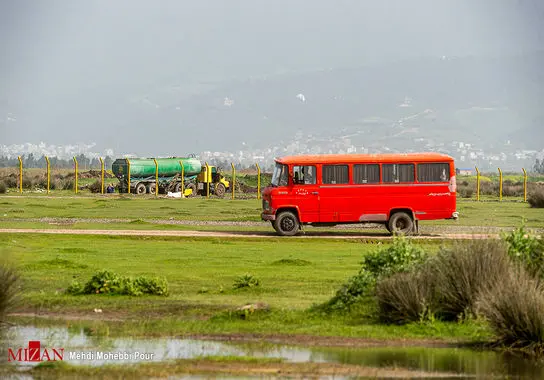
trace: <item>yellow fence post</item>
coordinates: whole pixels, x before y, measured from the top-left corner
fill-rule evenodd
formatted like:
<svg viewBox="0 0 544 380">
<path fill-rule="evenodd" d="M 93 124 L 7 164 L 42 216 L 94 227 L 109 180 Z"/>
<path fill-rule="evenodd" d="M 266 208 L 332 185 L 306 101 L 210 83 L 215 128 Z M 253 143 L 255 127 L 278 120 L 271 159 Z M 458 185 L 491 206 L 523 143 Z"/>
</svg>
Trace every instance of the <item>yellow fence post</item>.
<svg viewBox="0 0 544 380">
<path fill-rule="evenodd" d="M 503 178 L 502 171 L 499 167 L 498 169 L 499 173 L 499 201 L 502 201 L 503 185 Z"/>
<path fill-rule="evenodd" d="M 45 155 L 46 164 L 46 168 L 47 186 L 47 194 L 51 193 L 50 192 L 50 162 L 48 157 L 46 156 Z"/>
<path fill-rule="evenodd" d="M 130 172 L 130 162 L 128 158 L 125 158 L 127 165 L 127 182 L 128 188 L 127 190 L 129 195 L 131 193 L 130 186 L 130 177 L 131 179 Z"/>
<path fill-rule="evenodd" d="M 476 167 L 475 167 L 477 174 L 477 201 L 480 201 L 480 172 L 478 168 Z"/>
<path fill-rule="evenodd" d="M 78 164 L 77 159 L 74 155 L 73 159 L 74 163 L 75 178 L 74 176 L 74 191 L 76 195 L 78 192 Z"/>
<path fill-rule="evenodd" d="M 232 194 L 232 198 L 234 201 L 235 197 L 235 190 L 236 172 L 235 167 L 233 163 L 231 163 L 232 171 L 232 184 L 231 188 Z"/>
<path fill-rule="evenodd" d="M 527 202 L 527 173 L 525 169 L 523 168 L 522 168 L 524 175 L 524 179 L 523 183 L 524 189 L 524 202 Z"/>
<path fill-rule="evenodd" d="M 205 163 L 206 171 L 206 194 L 207 198 L 209 198 L 210 182 L 211 177 L 210 168 L 207 162 Z"/>
<path fill-rule="evenodd" d="M 155 182 L 156 180 L 155 187 L 155 196 L 158 196 L 158 189 L 159 185 L 158 176 L 158 163 L 156 159 L 154 157 L 153 159 L 155 166 Z"/>
<path fill-rule="evenodd" d="M 181 185 L 180 187 L 181 191 L 181 195 L 180 199 L 182 199 L 184 196 L 184 167 L 182 162 L 180 159 L 179 164 L 180 162 L 181 172 Z"/>
<path fill-rule="evenodd" d="M 22 160 L 20 156 L 18 156 L 19 166 L 19 191 L 22 195 L 23 183 L 23 165 Z"/>
<path fill-rule="evenodd" d="M 100 156 L 99 158 L 101 165 L 101 194 L 104 194 L 104 174 L 105 168 L 103 159 Z"/>
<path fill-rule="evenodd" d="M 257 182 L 257 199 L 260 199 L 261 193 L 261 171 L 260 167 L 258 163 L 256 163 L 257 170 L 258 172 L 257 177 L 258 175 Z"/>
</svg>

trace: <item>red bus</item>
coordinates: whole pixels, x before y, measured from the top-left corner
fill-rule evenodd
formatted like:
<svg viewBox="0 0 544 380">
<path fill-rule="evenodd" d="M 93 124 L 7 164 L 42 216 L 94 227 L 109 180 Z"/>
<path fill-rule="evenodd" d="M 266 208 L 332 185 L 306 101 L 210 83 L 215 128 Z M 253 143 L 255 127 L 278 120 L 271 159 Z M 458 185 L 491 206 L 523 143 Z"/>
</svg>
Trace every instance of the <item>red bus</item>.
<svg viewBox="0 0 544 380">
<path fill-rule="evenodd" d="M 453 157 L 436 153 L 408 153 L 404 154 L 355 154 L 309 155 L 289 156 L 276 159 L 271 185 L 264 189 L 262 195 L 262 219 L 271 222 L 278 235 L 291 236 L 297 234 L 303 225 L 322 226 L 331 226 L 344 223 L 381 223 L 392 233 L 406 234 L 417 233 L 419 220 L 456 219 L 458 215 L 456 208 L 456 181 Z"/>
</svg>

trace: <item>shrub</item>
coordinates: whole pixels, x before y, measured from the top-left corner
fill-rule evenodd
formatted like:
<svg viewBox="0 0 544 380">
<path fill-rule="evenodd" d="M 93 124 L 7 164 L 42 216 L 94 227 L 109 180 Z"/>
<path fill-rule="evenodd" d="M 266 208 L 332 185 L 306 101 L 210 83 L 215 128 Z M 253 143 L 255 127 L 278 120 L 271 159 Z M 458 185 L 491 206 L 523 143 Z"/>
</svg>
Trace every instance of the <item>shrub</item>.
<svg viewBox="0 0 544 380">
<path fill-rule="evenodd" d="M 390 323 L 402 324 L 410 322 L 415 322 L 433 318 L 433 294 L 434 284 L 432 275 L 427 271 L 417 270 L 417 271 L 398 273 L 393 275 L 378 282 L 376 286 L 376 296 L 378 307 L 378 317 L 381 322 Z"/>
<path fill-rule="evenodd" d="M 102 188 L 101 181 L 99 181 L 97 180 L 89 185 L 89 187 L 88 187 L 92 194 L 93 193 L 101 193 Z"/>
<path fill-rule="evenodd" d="M 348 280 L 346 284 L 343 284 L 331 299 L 320 307 L 327 311 L 335 311 L 333 310 L 345 311 L 350 309 L 352 305 L 369 295 L 371 290 L 373 289 L 376 281 L 374 276 L 369 272 L 362 268 L 359 273 Z"/>
<path fill-rule="evenodd" d="M 129 277 L 122 277 L 111 271 L 100 271 L 95 274 L 84 286 L 77 282 L 73 282 L 67 289 L 66 292 L 73 295 L 86 294 L 113 294 L 137 296 L 144 294 L 168 296 L 168 285 L 166 279 L 157 277 L 153 278 L 139 277 L 134 280 Z"/>
<path fill-rule="evenodd" d="M 402 236 L 395 236 L 391 245 L 381 247 L 364 257 L 361 268 L 358 274 L 352 277 L 344 284 L 341 287 L 330 300 L 321 306 L 323 308 L 328 311 L 339 310 L 349 310 L 353 305 L 366 296 L 371 295 L 375 287 L 376 281 L 381 277 L 391 275 L 395 273 L 407 271 L 422 263 L 426 260 L 427 256 L 421 248 L 414 245 L 406 238 Z"/>
<path fill-rule="evenodd" d="M 72 179 L 65 179 L 57 178 L 52 181 L 51 182 L 51 189 L 64 190 L 73 190 L 74 186 L 74 180 Z"/>
<path fill-rule="evenodd" d="M 255 277 L 254 276 L 249 274 L 245 274 L 245 275 L 238 277 L 235 281 L 233 285 L 234 290 L 235 289 L 246 288 L 256 287 L 260 285 L 260 280 Z"/>
<path fill-rule="evenodd" d="M 3 194 L 7 192 L 7 187 L 4 181 L 0 181 L 0 194 Z"/>
<path fill-rule="evenodd" d="M 429 265 L 429 270 L 436 276 L 437 314 L 444 320 L 454 320 L 463 315 L 476 315 L 476 302 L 481 292 L 488 290 L 507 276 L 510 268 L 510 263 L 505 245 L 501 240 L 481 239 L 455 242 L 451 248 L 442 249 Z"/>
<path fill-rule="evenodd" d="M 527 200 L 531 207 L 536 208 L 544 208 L 544 188 L 543 186 L 539 186 L 532 190 L 527 199 Z"/>
<path fill-rule="evenodd" d="M 421 248 L 413 244 L 405 236 L 394 236 L 392 244 L 376 250 L 363 258 L 362 265 L 365 270 L 371 273 L 374 277 L 387 276 L 395 273 L 407 271 L 417 265 L 422 263 L 426 260 L 427 256 Z"/>
<path fill-rule="evenodd" d="M 505 182 L 503 185 L 503 195 L 506 196 L 522 196 L 523 194 L 523 186 L 517 185 L 507 185 Z"/>
<path fill-rule="evenodd" d="M 544 275 L 544 241 L 527 233 L 523 225 L 517 229 L 513 230 L 510 234 L 502 236 L 508 246 L 508 254 L 513 260 L 522 264 L 531 275 L 541 277 Z"/>
<path fill-rule="evenodd" d="M 18 281 L 18 276 L 14 270 L 6 264 L 2 263 L 0 266 L 0 322 L 3 321 L 6 314 L 16 301 Z"/>
<path fill-rule="evenodd" d="M 474 193 L 474 189 L 472 188 L 462 188 L 464 189 L 460 189 L 459 193 L 462 198 L 470 198 L 472 197 Z"/>
<path fill-rule="evenodd" d="M 134 281 L 134 286 L 140 291 L 144 294 L 151 294 L 155 295 L 168 296 L 168 285 L 166 279 L 157 277 L 153 278 L 149 278 L 141 276 L 142 277 L 137 277 Z"/>
<path fill-rule="evenodd" d="M 26 176 L 23 176 L 22 187 L 25 189 L 32 189 L 32 188 L 34 185 L 34 183 L 32 179 Z"/>
<path fill-rule="evenodd" d="M 12 173 L 3 179 L 4 182 L 8 188 L 16 188 L 18 184 L 18 176 Z"/>
<path fill-rule="evenodd" d="M 497 335 L 499 343 L 515 348 L 524 348 L 542 352 L 544 348 L 544 290 L 541 283 L 527 274 L 523 268 L 518 268 L 514 270 L 493 288 L 483 292 L 479 302 L 479 310 L 488 320 L 490 325 Z"/>
</svg>

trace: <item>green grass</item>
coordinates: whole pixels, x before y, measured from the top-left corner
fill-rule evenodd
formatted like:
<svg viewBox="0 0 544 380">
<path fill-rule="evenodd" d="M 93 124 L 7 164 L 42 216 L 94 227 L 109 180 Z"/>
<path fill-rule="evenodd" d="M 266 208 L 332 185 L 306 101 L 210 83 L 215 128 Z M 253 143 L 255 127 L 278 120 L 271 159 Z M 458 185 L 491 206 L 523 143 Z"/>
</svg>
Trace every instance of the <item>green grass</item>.
<svg viewBox="0 0 544 380">
<path fill-rule="evenodd" d="M 140 220 L 144 222 L 155 219 L 169 220 L 230 221 L 260 221 L 261 203 L 256 199 L 247 199 L 243 200 L 194 198 L 184 199 L 170 199 L 149 197 L 123 196 L 116 195 L 111 197 L 103 196 L 67 198 L 63 197 L 49 197 L 37 198 L 24 196 L 0 197 L 0 219 L 28 221 L 24 219 L 47 218 L 73 218 L 96 219 L 120 219 L 122 223 L 130 223 L 135 227 L 134 221 Z M 517 227 L 525 218 L 527 227 L 544 228 L 544 210 L 530 207 L 527 203 L 506 201 L 500 202 L 485 198 L 480 203 L 472 200 L 458 200 L 457 209 L 460 214 L 459 220 L 424 221 L 421 226 L 482 226 Z M 174 227 L 162 224 L 159 228 L 169 229 Z M 93 224 L 103 221 L 84 221 Z M 193 226 L 194 230 L 202 227 Z"/>
<path fill-rule="evenodd" d="M 0 254 L 13 262 L 21 276 L 23 289 L 17 311 L 44 313 L 48 315 L 95 317 L 94 308 L 102 309 L 104 318 L 123 319 L 124 322 L 91 321 L 82 323 L 106 330 L 108 334 L 161 335 L 243 333 L 282 334 L 303 334 L 337 336 L 353 336 L 390 339 L 401 338 L 434 338 L 470 340 L 481 340 L 489 336 L 488 328 L 478 323 L 456 324 L 436 323 L 431 325 L 385 326 L 374 323 L 371 303 L 349 316 L 327 315 L 309 311 L 310 306 L 328 300 L 345 280 L 359 271 L 361 258 L 375 246 L 354 241 L 309 240 L 305 239 L 222 239 L 79 236 L 67 235 L 58 236 L 2 234 L 0 238 Z M 124 276 L 163 276 L 169 281 L 170 297 L 147 296 L 137 297 L 98 295 L 76 296 L 65 295 L 65 291 L 72 281 L 86 282 L 97 270 L 110 270 Z M 233 286 L 236 278 L 248 272 L 260 280 L 260 287 L 235 290 Z M 236 308 L 245 304 L 263 302 L 270 306 L 270 312 L 257 311 L 244 320 Z M 439 244 L 427 242 L 426 249 L 436 250 Z M 37 324 L 40 319 L 30 319 L 23 323 Z M 48 319 L 45 323 L 55 323 Z"/>
<path fill-rule="evenodd" d="M 69 218 L 100 218 L 111 219 L 119 218 L 132 220 L 137 219 L 169 219 L 182 220 L 255 221 L 260 219 L 261 201 L 254 199 L 244 200 L 192 198 L 186 199 L 171 199 L 148 197 L 138 197 L 129 195 L 115 196 L 78 197 L 69 199 L 58 197 L 44 197 L 39 199 L 23 196 L 17 196 L 0 198 L 0 219 L 4 214 L 11 218 L 41 218 L 46 217 Z"/>
</svg>

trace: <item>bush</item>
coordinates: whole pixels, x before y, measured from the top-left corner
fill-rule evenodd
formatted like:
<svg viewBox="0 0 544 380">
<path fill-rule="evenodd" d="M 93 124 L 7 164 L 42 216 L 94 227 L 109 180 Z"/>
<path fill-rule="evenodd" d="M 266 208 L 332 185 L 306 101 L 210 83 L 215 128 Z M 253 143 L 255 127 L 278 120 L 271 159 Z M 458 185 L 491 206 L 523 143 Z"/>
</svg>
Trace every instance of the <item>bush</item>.
<svg viewBox="0 0 544 380">
<path fill-rule="evenodd" d="M 101 181 L 99 181 L 97 180 L 89 185 L 89 187 L 88 187 L 92 194 L 93 193 L 101 193 L 102 189 Z"/>
<path fill-rule="evenodd" d="M 427 256 L 421 248 L 413 244 L 405 236 L 395 236 L 391 245 L 378 249 L 364 257 L 362 264 L 363 268 L 375 277 L 388 276 L 395 273 L 408 271 L 415 266 L 422 263 L 426 260 Z"/>
<path fill-rule="evenodd" d="M 5 194 L 7 191 L 7 187 L 4 181 L 0 181 L 0 194 Z"/>
<path fill-rule="evenodd" d="M 51 189 L 62 190 L 73 190 L 74 186 L 74 180 L 72 179 L 66 179 L 56 178 L 52 181 L 51 182 L 50 187 Z"/>
<path fill-rule="evenodd" d="M 323 308 L 328 311 L 339 310 L 349 310 L 351 306 L 366 296 L 371 295 L 375 287 L 376 282 L 379 278 L 388 276 L 396 273 L 408 271 L 426 260 L 427 256 L 422 249 L 412 244 L 410 240 L 403 236 L 395 236 L 391 245 L 385 246 L 378 249 L 364 257 L 361 268 L 358 274 L 350 278 L 336 293 L 330 300 L 321 306 Z"/>
<path fill-rule="evenodd" d="M 513 260 L 523 265 L 530 274 L 534 276 L 543 277 L 544 273 L 544 241 L 527 233 L 523 225 L 509 234 L 502 237 L 508 245 L 508 254 Z"/>
<path fill-rule="evenodd" d="M 350 309 L 352 305 L 369 295 L 371 290 L 374 288 L 376 281 L 375 277 L 369 272 L 362 268 L 359 273 L 349 279 L 347 283 L 342 285 L 341 287 L 331 299 L 320 307 L 327 311 L 333 311 L 337 310 L 341 311 L 345 311 Z"/>
<path fill-rule="evenodd" d="M 420 321 L 433 318 L 433 292 L 434 286 L 433 277 L 426 271 L 417 270 L 412 272 L 398 273 L 379 282 L 376 287 L 376 296 L 378 307 L 378 317 L 380 321 L 387 323 L 401 324 Z"/>
<path fill-rule="evenodd" d="M 498 336 L 499 343 L 515 348 L 524 348 L 541 352 L 544 351 L 544 295 L 542 285 L 539 281 L 534 279 L 521 268 L 514 270 L 493 288 L 483 292 L 479 302 L 479 310 L 488 320 L 492 328 Z"/>
<path fill-rule="evenodd" d="M 10 188 L 17 188 L 18 182 L 18 176 L 12 173 L 6 177 L 4 177 L 3 181 L 9 189 Z"/>
<path fill-rule="evenodd" d="M 2 263 L 0 266 L 0 322 L 4 320 L 6 314 L 16 301 L 18 281 L 18 276 L 14 270 L 6 264 Z"/>
<path fill-rule="evenodd" d="M 462 198 L 470 198 L 472 197 L 474 193 L 474 189 L 472 188 L 463 188 L 461 189 L 460 189 L 459 193 Z"/>
<path fill-rule="evenodd" d="M 78 282 L 74 282 L 67 288 L 66 292 L 73 295 L 86 294 L 112 294 L 138 296 L 145 294 L 168 296 L 168 285 L 166 279 L 154 277 L 156 278 L 139 277 L 134 280 L 129 277 L 122 277 L 113 272 L 107 271 L 102 271 L 97 273 L 83 286 Z"/>
<path fill-rule="evenodd" d="M 531 207 L 536 208 L 544 208 L 544 188 L 543 186 L 539 186 L 532 190 L 527 199 L 527 200 Z"/>
<path fill-rule="evenodd" d="M 437 298 L 436 303 L 437 314 L 444 320 L 455 320 L 461 316 L 476 315 L 476 304 L 481 291 L 487 291 L 507 276 L 510 268 L 510 262 L 505 244 L 501 240 L 483 239 L 455 242 L 451 248 L 442 249 L 429 265 L 429 269 L 435 277 Z"/>
<path fill-rule="evenodd" d="M 235 281 L 233 285 L 234 290 L 235 289 L 246 288 L 256 287 L 260 285 L 260 280 L 255 277 L 249 274 L 245 274 L 245 275 L 238 277 Z"/>
<path fill-rule="evenodd" d="M 25 189 L 32 189 L 34 186 L 35 185 L 32 179 L 26 176 L 23 176 L 22 187 Z"/>
<path fill-rule="evenodd" d="M 505 180 L 505 183 L 503 183 L 503 195 L 506 196 L 523 196 L 523 186 L 521 185 L 507 185 Z"/>
</svg>

